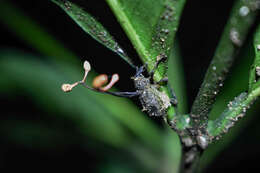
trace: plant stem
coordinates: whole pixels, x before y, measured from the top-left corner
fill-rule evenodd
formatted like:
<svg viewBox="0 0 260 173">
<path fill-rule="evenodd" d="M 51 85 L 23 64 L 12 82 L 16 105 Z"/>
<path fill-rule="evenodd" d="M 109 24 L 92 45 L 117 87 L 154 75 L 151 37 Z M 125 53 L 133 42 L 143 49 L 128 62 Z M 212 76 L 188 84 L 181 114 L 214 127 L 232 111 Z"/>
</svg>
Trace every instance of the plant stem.
<svg viewBox="0 0 260 173">
<path fill-rule="evenodd" d="M 202 154 L 202 150 L 196 145 L 195 145 L 191 147 L 186 147 L 182 145 L 182 155 L 180 167 L 179 172 L 182 173 L 193 173 L 197 171 L 201 154 Z"/>
</svg>

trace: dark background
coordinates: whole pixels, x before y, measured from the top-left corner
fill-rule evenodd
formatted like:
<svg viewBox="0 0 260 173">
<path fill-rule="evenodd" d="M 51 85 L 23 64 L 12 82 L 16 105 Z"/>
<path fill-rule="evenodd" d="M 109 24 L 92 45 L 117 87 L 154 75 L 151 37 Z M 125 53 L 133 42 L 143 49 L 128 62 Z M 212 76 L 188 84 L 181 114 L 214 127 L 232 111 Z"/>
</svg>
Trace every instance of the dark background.
<svg viewBox="0 0 260 173">
<path fill-rule="evenodd" d="M 224 1 L 192 0 L 187 2 L 181 20 L 177 37 L 179 41 L 183 58 L 187 88 L 189 107 L 197 93 L 204 75 L 212 57 L 233 3 L 232 0 Z M 28 15 L 40 24 L 50 33 L 63 43 L 68 48 L 74 52 L 83 60 L 86 56 L 90 60 L 92 65 L 98 73 L 119 73 L 121 76 L 118 86 L 121 90 L 128 91 L 134 90 L 133 86 L 129 79 L 134 73 L 132 69 L 112 52 L 102 46 L 85 33 L 67 16 L 59 8 L 49 1 L 37 1 L 29 0 L 25 1 L 11 0 Z M 4 135 L 0 136 L 2 155 L 1 153 L 0 159 L 3 164 L 0 165 L 4 171 L 18 168 L 22 170 L 32 169 L 33 170 L 57 170 L 55 171 L 67 170 L 71 171 L 80 170 L 91 172 L 96 168 L 103 159 L 90 148 L 87 152 L 79 143 L 80 141 L 77 133 L 73 131 L 73 127 L 69 122 L 65 122 L 65 126 L 62 122 L 62 128 L 68 131 L 68 136 L 74 136 L 73 140 L 68 144 L 43 148 L 39 149 L 26 147 L 5 139 Z M 213 164 L 209 166 L 206 172 L 228 172 L 232 171 L 241 172 L 251 172 L 256 165 L 260 151 L 259 146 L 260 142 L 258 133 L 259 113 L 256 113 L 254 120 L 228 148 L 220 154 Z M 126 51 L 129 56 L 133 58 L 137 65 L 141 64 L 135 51 L 107 5 L 102 1 L 86 1 L 81 0 L 76 2 L 81 5 L 104 25 Z M 2 115 L 0 121 L 11 115 L 19 112 L 20 119 L 27 120 L 36 118 L 32 116 L 34 113 L 41 114 L 44 118 L 44 112 L 36 108 L 33 102 L 22 93 L 14 98 L 11 98 L 3 93 L 1 93 L 0 98 Z M 39 53 L 27 45 L 4 26 L 0 23 L 0 34 L 1 32 L 0 46 L 3 47 L 15 48 L 34 53 L 39 54 Z M 90 142 L 89 146 L 102 145 Z M 59 122 L 50 124 L 51 127 L 56 126 Z M 61 137 L 60 141 L 66 140 L 66 137 Z M 117 154 L 112 148 L 110 153 Z M 252 35 L 256 25 L 249 34 Z M 235 63 L 239 63 L 239 58 Z M 45 121 L 49 124 L 49 119 Z"/>
</svg>

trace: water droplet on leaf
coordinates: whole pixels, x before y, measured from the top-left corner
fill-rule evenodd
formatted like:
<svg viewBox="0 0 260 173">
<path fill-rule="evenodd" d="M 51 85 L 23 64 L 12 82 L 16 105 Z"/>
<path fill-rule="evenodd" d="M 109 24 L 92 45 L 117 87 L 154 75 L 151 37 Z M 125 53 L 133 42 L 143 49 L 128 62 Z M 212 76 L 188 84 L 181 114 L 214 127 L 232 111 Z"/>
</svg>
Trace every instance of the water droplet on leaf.
<svg viewBox="0 0 260 173">
<path fill-rule="evenodd" d="M 257 45 L 257 50 L 260 51 L 260 44 Z"/>
<path fill-rule="evenodd" d="M 242 42 L 239 37 L 240 37 L 238 31 L 234 28 L 233 27 L 230 31 L 230 40 L 237 46 L 241 46 L 242 44 Z"/>
<path fill-rule="evenodd" d="M 241 16 L 243 17 L 247 16 L 250 11 L 250 9 L 246 6 L 242 6 L 239 10 L 240 17 Z"/>
</svg>

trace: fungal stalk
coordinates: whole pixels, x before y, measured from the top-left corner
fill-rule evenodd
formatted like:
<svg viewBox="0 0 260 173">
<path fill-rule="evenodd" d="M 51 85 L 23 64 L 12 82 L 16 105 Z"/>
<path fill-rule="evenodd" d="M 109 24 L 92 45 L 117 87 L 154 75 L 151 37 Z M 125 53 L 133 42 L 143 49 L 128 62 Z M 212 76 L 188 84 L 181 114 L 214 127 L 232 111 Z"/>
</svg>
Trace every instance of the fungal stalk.
<svg viewBox="0 0 260 173">
<path fill-rule="evenodd" d="M 105 86 L 103 88 L 103 85 L 107 83 L 108 79 L 107 75 L 106 74 L 102 74 L 94 78 L 92 85 L 93 85 L 93 88 L 85 84 L 87 77 L 88 74 L 91 69 L 91 66 L 89 62 L 87 61 L 85 61 L 83 65 L 84 73 L 83 79 L 72 84 L 63 84 L 61 87 L 61 88 L 64 92 L 68 92 L 72 91 L 73 88 L 80 84 L 81 84 L 85 87 L 91 90 L 99 92 L 106 92 L 113 87 L 113 86 L 119 79 L 119 75 L 117 74 L 113 74 L 111 79 L 109 83 Z"/>
</svg>

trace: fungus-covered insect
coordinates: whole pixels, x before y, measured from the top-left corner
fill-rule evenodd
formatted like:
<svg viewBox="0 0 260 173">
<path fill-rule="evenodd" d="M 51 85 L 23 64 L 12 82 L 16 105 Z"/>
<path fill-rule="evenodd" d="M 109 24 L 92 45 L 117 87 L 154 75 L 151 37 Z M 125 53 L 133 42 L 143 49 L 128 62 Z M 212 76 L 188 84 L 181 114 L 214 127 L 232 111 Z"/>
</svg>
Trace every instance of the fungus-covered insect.
<svg viewBox="0 0 260 173">
<path fill-rule="evenodd" d="M 150 77 L 146 77 L 143 75 L 144 67 L 143 65 L 142 67 L 138 68 L 136 75 L 132 78 L 134 82 L 139 98 L 143 107 L 143 110 L 148 112 L 149 116 L 164 116 L 167 110 L 171 104 L 176 105 L 177 105 L 177 100 L 172 91 L 171 93 L 173 98 L 169 98 L 169 97 L 166 93 L 162 92 L 159 90 L 161 81 L 162 82 L 166 82 L 169 80 L 166 78 L 164 78 L 160 81 L 156 83 L 152 82 L 151 80 L 153 76 L 154 72 L 154 70 L 150 73 Z M 159 64 L 156 64 L 156 68 L 157 66 Z"/>
<path fill-rule="evenodd" d="M 90 65 L 86 60 L 84 64 L 85 74 L 82 80 L 74 83 L 75 84 L 63 84 L 61 89 L 65 92 L 70 92 L 76 85 L 80 84 L 89 89 L 95 91 L 122 97 L 133 97 L 138 96 L 140 100 L 143 107 L 143 110 L 148 112 L 149 116 L 164 116 L 171 105 L 177 106 L 177 100 L 173 92 L 171 90 L 172 97 L 170 98 L 166 93 L 159 91 L 160 83 L 164 82 L 168 82 L 168 78 L 164 78 L 157 83 L 152 81 L 153 77 L 154 71 L 158 66 L 161 61 L 162 60 L 158 60 L 155 65 L 154 69 L 149 73 L 149 77 L 144 77 L 143 73 L 145 69 L 145 66 L 137 67 L 136 69 L 136 73 L 134 77 L 132 77 L 135 85 L 136 91 L 132 92 L 112 92 L 108 91 L 119 79 L 119 75 L 117 74 L 112 75 L 112 79 L 107 85 L 103 87 L 103 85 L 107 83 L 108 79 L 107 75 L 103 74 L 98 76 L 94 79 L 92 84 L 93 88 L 85 84 L 86 79 L 87 75 L 90 70 Z"/>
</svg>

